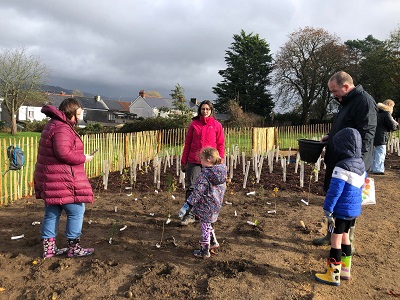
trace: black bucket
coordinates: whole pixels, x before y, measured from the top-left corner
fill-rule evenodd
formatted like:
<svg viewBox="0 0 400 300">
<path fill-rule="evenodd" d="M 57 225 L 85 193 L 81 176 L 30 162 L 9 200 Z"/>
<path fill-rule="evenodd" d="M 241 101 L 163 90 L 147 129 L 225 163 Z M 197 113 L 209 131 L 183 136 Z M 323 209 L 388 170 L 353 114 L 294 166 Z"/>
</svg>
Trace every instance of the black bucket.
<svg viewBox="0 0 400 300">
<path fill-rule="evenodd" d="M 317 140 L 302 139 L 298 139 L 299 151 L 300 155 L 300 159 L 305 162 L 312 163 L 316 163 L 321 154 L 323 149 L 326 144 L 325 142 L 315 141 Z"/>
</svg>

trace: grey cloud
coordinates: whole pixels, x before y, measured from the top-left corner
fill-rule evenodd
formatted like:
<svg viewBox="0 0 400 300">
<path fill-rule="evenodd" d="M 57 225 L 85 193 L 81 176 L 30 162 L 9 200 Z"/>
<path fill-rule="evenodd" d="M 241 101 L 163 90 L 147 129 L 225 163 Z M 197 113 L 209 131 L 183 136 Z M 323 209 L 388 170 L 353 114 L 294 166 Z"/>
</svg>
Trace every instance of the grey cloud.
<svg viewBox="0 0 400 300">
<path fill-rule="evenodd" d="M 348 7 L 347 1 L 339 0 L 334 4 L 318 0 L 288 0 L 274 1 L 254 0 L 246 2 L 235 0 L 193 0 L 145 1 L 73 0 L 65 2 L 40 0 L 24 1 L 5 0 L 0 2 L 0 46 L 10 48 L 25 46 L 33 54 L 40 56 L 51 70 L 50 84 L 111 96 L 136 96 L 139 89 L 156 90 L 166 97 L 170 91 L 178 83 L 185 88 L 187 97 L 192 97 L 213 99 L 212 87 L 222 79 L 218 74 L 218 70 L 225 68 L 224 55 L 232 41 L 232 36 L 243 30 L 257 34 L 268 42 L 273 54 L 286 42 L 290 33 L 304 26 L 321 27 L 339 36 L 342 40 L 353 39 L 362 39 L 371 34 L 380 39 L 385 39 L 398 25 L 399 6 L 391 0 L 376 1 L 368 0 L 354 0 L 355 9 L 342 10 L 344 6 Z"/>
</svg>

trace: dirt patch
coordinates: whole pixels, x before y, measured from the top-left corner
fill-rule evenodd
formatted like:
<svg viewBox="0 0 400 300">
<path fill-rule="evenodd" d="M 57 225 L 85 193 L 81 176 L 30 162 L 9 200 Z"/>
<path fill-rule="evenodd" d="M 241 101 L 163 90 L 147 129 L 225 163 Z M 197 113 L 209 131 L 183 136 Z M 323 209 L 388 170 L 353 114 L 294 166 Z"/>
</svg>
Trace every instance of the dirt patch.
<svg viewBox="0 0 400 300">
<path fill-rule="evenodd" d="M 332 287 L 315 282 L 313 274 L 324 270 L 329 246 L 317 247 L 311 244 L 312 239 L 322 235 L 325 229 L 322 207 L 323 200 L 322 191 L 323 169 L 318 182 L 309 179 L 312 167 L 307 165 L 304 188 L 299 187 L 299 174 L 294 172 L 294 164 L 288 165 L 286 182 L 283 182 L 280 163 L 276 162 L 272 174 L 264 165 L 262 179 L 257 183 L 254 175 L 249 176 L 247 188 L 243 190 L 243 176 L 239 165 L 228 187 L 223 208 L 215 229 L 221 247 L 207 260 L 197 259 L 192 254 L 201 236 L 198 223 L 185 227 L 180 226 L 176 215 L 184 200 L 184 192 L 172 175 L 174 167 L 161 174 L 161 188 L 156 192 L 152 170 L 139 172 L 136 185 L 129 189 L 129 179 L 117 173 L 111 174 L 107 192 L 102 189 L 102 178 L 92 179 L 96 203 L 87 207 L 83 226 L 82 245 L 96 248 L 93 256 L 77 259 L 58 257 L 45 260 L 41 258 L 40 225 L 32 225 L 33 222 L 41 222 L 43 215 L 42 200 L 22 199 L 0 210 L 1 245 L 0 250 L 0 299 L 116 299 L 265 299 L 394 299 L 400 296 L 400 261 L 397 253 L 400 248 L 399 230 L 400 212 L 400 197 L 397 187 L 399 182 L 400 158 L 392 153 L 386 161 L 387 170 L 384 176 L 374 176 L 376 184 L 377 204 L 365 207 L 356 227 L 356 254 L 353 259 L 352 279 L 341 283 L 341 287 Z M 66 219 L 62 216 L 58 239 L 59 248 L 66 245 L 63 234 Z M 10 239 L 23 233 L 25 238 Z M 257 226 L 247 224 L 257 220 Z M 246 195 L 254 190 L 256 195 Z"/>
</svg>

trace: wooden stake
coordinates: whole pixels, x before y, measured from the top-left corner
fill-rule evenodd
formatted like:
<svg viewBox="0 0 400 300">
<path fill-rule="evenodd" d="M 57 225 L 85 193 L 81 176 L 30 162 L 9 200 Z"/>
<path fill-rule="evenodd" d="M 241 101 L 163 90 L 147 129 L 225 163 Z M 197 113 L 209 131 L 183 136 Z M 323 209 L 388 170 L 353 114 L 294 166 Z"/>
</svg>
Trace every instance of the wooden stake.
<svg viewBox="0 0 400 300">
<path fill-rule="evenodd" d="M 245 174 L 244 178 L 243 187 L 244 190 L 246 188 L 248 175 L 250 167 L 250 161 L 247 161 Z"/>
<path fill-rule="evenodd" d="M 304 161 L 300 161 L 300 187 L 304 187 Z"/>
</svg>

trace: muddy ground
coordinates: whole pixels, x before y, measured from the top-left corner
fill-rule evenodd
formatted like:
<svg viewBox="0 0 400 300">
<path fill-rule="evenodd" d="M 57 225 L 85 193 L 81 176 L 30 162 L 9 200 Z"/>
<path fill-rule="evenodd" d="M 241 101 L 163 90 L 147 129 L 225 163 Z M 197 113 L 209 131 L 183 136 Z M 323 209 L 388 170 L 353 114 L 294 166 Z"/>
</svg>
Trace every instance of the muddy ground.
<svg viewBox="0 0 400 300">
<path fill-rule="evenodd" d="M 304 188 L 299 187 L 299 174 L 294 174 L 294 163 L 288 165 L 286 183 L 282 179 L 280 162 L 276 163 L 272 173 L 264 166 L 261 181 L 257 183 L 254 174 L 250 174 L 247 188 L 243 190 L 243 176 L 239 165 L 228 188 L 220 217 L 214 227 L 221 246 L 209 259 L 197 259 L 192 254 L 202 236 L 198 223 L 185 227 L 180 226 L 177 213 L 184 200 L 184 191 L 173 174 L 174 167 L 161 174 L 161 186 L 156 192 L 152 170 L 139 172 L 136 183 L 131 190 L 125 188 L 130 186 L 129 179 L 117 173 L 110 174 L 108 190 L 102 189 L 102 178 L 92 179 L 96 203 L 87 206 L 83 227 L 82 244 L 96 249 L 93 256 L 75 259 L 65 257 L 57 257 L 45 260 L 41 258 L 40 225 L 32 225 L 33 222 L 41 222 L 43 214 L 43 202 L 32 198 L 22 199 L 0 209 L 0 299 L 235 299 L 394 299 L 400 297 L 400 261 L 398 253 L 400 246 L 400 195 L 399 190 L 400 157 L 391 153 L 387 159 L 385 176 L 372 175 L 376 183 L 377 205 L 364 206 L 362 217 L 357 220 L 354 258 L 351 281 L 342 281 L 339 287 L 328 286 L 314 281 L 314 273 L 324 271 L 329 246 L 315 247 L 311 241 L 325 232 L 322 205 L 324 198 L 321 194 L 324 169 L 319 173 L 319 181 L 309 180 L 312 167 L 307 164 Z M 64 238 L 65 218 L 63 214 L 59 230 L 58 247 L 67 246 Z M 11 239 L 23 234 L 23 239 Z M 247 221 L 259 223 L 256 227 Z M 256 195 L 246 195 L 254 190 Z"/>
</svg>

